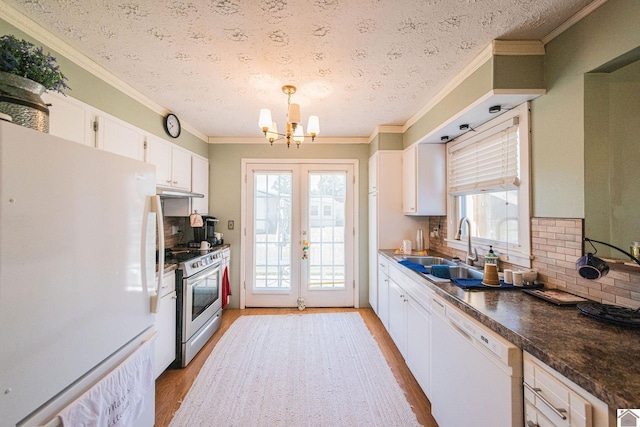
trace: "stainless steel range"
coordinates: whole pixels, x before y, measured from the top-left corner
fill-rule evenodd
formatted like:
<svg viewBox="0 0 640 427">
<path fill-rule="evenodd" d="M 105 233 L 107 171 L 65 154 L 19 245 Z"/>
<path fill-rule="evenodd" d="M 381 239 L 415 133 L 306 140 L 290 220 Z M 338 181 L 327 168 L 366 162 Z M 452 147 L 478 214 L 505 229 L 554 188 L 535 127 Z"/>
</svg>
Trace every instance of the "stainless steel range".
<svg viewBox="0 0 640 427">
<path fill-rule="evenodd" d="M 218 249 L 203 251 L 185 248 L 181 250 L 173 249 L 168 257 L 178 264 L 176 272 L 177 312 L 177 345 L 175 367 L 185 367 L 196 355 L 219 328 L 222 314 L 222 273 L 221 269 L 222 261 L 222 251 Z"/>
</svg>

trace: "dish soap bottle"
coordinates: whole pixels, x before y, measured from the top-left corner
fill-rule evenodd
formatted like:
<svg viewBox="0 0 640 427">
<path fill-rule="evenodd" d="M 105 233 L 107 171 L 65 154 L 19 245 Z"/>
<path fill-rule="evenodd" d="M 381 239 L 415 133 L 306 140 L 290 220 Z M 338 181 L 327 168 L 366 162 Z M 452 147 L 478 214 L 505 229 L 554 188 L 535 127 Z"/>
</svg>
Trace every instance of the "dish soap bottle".
<svg viewBox="0 0 640 427">
<path fill-rule="evenodd" d="M 485 265 L 498 265 L 498 256 L 493 250 L 491 244 L 490 247 L 489 251 L 485 256 Z"/>
</svg>

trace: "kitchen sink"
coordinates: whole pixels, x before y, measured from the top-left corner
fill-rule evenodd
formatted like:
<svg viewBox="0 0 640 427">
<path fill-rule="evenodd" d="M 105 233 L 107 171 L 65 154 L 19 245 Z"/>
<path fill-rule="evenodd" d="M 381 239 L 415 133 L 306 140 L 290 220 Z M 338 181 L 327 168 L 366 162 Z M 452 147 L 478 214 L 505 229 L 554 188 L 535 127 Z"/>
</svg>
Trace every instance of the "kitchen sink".
<svg viewBox="0 0 640 427">
<path fill-rule="evenodd" d="M 482 270 L 478 270 L 468 266 L 462 266 L 459 265 L 455 266 L 450 266 L 450 274 L 451 278 L 462 278 L 483 279 L 484 274 Z"/>
<path fill-rule="evenodd" d="M 394 258 L 399 261 L 407 260 L 407 261 L 424 266 L 429 273 L 431 273 L 431 266 L 436 265 L 448 265 L 449 267 L 451 278 L 460 278 L 483 279 L 483 271 L 472 267 L 468 265 L 453 261 L 444 258 L 432 256 L 415 256 L 395 255 Z"/>
<path fill-rule="evenodd" d="M 456 266 L 457 264 L 456 262 L 439 257 L 429 256 L 413 256 L 399 255 L 395 255 L 395 258 L 399 261 L 403 261 L 405 260 L 413 263 L 418 264 L 425 266 L 438 265 L 445 265 Z"/>
</svg>

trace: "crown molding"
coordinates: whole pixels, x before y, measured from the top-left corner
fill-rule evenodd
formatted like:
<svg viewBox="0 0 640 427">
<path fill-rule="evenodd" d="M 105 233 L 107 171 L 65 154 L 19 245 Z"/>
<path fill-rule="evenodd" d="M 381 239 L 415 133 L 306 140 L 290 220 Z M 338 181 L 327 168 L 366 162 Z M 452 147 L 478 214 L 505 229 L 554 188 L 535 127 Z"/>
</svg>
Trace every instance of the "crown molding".
<svg viewBox="0 0 640 427">
<path fill-rule="evenodd" d="M 482 65 L 492 57 L 493 51 L 493 44 L 491 43 L 486 47 L 459 73 L 451 80 L 424 106 L 403 125 L 403 132 L 405 132 L 414 124 L 441 101 L 467 78 L 475 72 Z"/>
<path fill-rule="evenodd" d="M 315 145 L 348 144 L 367 144 L 370 142 L 368 138 L 358 137 L 316 137 L 315 141 L 311 142 L 310 137 L 305 137 L 305 141 L 301 143 L 301 146 L 312 144 Z M 269 142 L 263 137 L 208 137 L 208 144 L 250 144 L 265 145 Z M 274 141 L 274 145 L 287 145 L 283 140 Z M 292 141 L 291 146 L 296 145 Z"/>
<path fill-rule="evenodd" d="M 405 132 L 422 117 L 433 108 L 448 95 L 466 79 L 470 76 L 495 55 L 544 55 L 545 51 L 543 42 L 534 40 L 493 40 L 459 73 L 444 87 L 422 108 L 408 120 L 403 126 L 403 132 Z"/>
<path fill-rule="evenodd" d="M 161 116 L 167 115 L 170 111 L 155 102 L 96 63 L 88 57 L 72 47 L 61 39 L 23 14 L 11 6 L 0 0 L 0 16 L 10 24 L 42 43 L 46 43 L 47 47 L 57 52 L 80 67 L 107 83 Z M 181 127 L 206 143 L 208 137 L 203 133 L 187 123 L 181 122 Z"/>
<path fill-rule="evenodd" d="M 371 134 L 368 139 L 368 143 L 370 143 L 378 134 L 383 133 L 391 133 L 395 134 L 404 132 L 404 127 L 400 125 L 380 125 L 382 126 L 377 126 Z"/>
<path fill-rule="evenodd" d="M 580 21 L 599 7 L 603 5 L 607 0 L 595 0 L 589 4 L 571 17 L 555 29 L 541 39 L 542 43 L 546 45 L 548 43 Z"/>
<path fill-rule="evenodd" d="M 529 55 L 544 55 L 545 51 L 544 44 L 538 40 L 492 40 L 492 55 L 520 55 L 524 56 Z"/>
</svg>

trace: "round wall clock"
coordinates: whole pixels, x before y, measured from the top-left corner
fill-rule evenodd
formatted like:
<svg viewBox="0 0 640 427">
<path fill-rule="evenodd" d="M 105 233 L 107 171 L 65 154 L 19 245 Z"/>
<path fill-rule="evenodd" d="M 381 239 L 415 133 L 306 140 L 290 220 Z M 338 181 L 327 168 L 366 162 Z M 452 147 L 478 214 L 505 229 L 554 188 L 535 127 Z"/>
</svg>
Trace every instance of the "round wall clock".
<svg viewBox="0 0 640 427">
<path fill-rule="evenodd" d="M 169 113 L 171 114 L 166 115 L 164 121 L 165 130 L 171 137 L 176 138 L 180 135 L 181 130 L 181 126 L 178 118 L 175 114 Z"/>
</svg>

